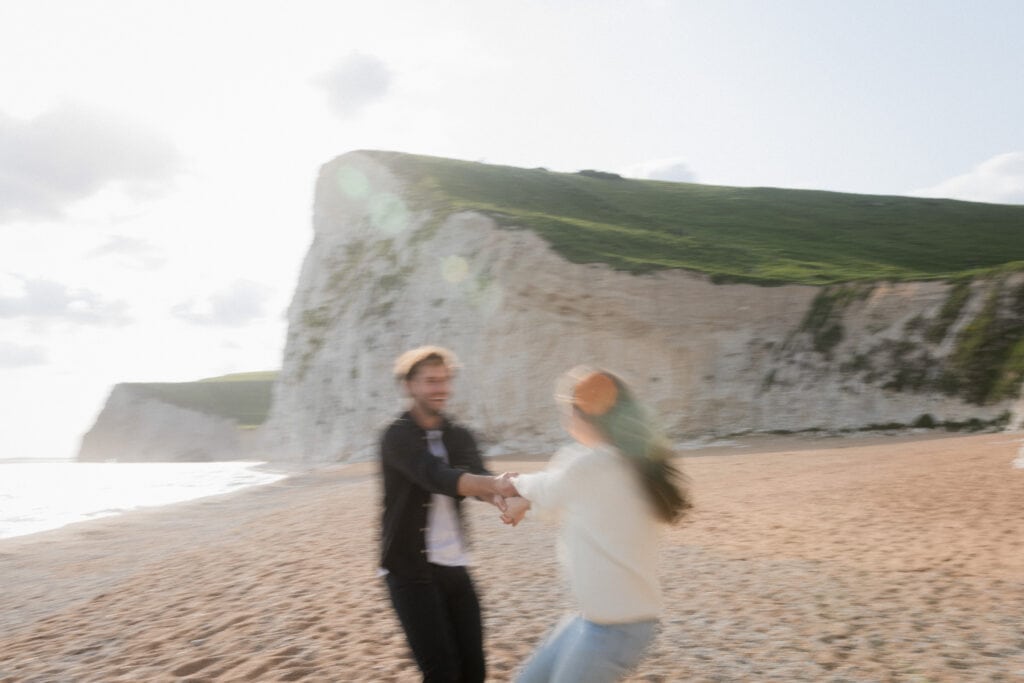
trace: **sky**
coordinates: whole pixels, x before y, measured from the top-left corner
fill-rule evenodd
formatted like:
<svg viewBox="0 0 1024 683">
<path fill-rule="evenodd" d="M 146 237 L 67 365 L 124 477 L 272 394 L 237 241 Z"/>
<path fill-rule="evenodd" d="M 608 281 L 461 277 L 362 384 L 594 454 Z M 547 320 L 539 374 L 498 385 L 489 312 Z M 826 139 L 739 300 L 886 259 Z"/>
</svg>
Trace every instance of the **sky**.
<svg viewBox="0 0 1024 683">
<path fill-rule="evenodd" d="M 806 188 L 1024 204 L 1024 2 L 1007 1 L 647 0 L 393 1 L 0 0 L 0 457 L 73 457 L 116 382 L 178 381 L 279 367 L 287 328 L 286 312 L 311 235 L 312 188 L 319 166 L 348 150 L 372 148 L 565 171 L 593 168 L 638 177 L 725 185 Z"/>
</svg>

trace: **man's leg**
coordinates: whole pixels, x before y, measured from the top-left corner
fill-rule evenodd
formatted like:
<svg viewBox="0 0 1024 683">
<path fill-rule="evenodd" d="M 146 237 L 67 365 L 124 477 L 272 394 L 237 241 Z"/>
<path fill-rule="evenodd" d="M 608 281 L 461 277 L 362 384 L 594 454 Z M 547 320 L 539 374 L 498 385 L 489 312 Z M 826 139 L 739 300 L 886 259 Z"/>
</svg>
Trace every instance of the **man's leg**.
<svg viewBox="0 0 1024 683">
<path fill-rule="evenodd" d="M 452 625 L 461 668 L 463 683 L 484 683 L 486 672 L 485 656 L 483 649 L 483 636 L 480 604 L 471 578 L 465 567 L 441 567 L 433 566 L 434 575 L 447 603 L 447 609 Z"/>
<path fill-rule="evenodd" d="M 434 582 L 416 582 L 398 578 L 389 573 L 386 578 L 391 599 L 417 663 L 423 674 L 425 683 L 450 683 L 460 680 L 459 659 L 454 630 L 451 625 L 447 607 L 439 587 Z"/>
</svg>

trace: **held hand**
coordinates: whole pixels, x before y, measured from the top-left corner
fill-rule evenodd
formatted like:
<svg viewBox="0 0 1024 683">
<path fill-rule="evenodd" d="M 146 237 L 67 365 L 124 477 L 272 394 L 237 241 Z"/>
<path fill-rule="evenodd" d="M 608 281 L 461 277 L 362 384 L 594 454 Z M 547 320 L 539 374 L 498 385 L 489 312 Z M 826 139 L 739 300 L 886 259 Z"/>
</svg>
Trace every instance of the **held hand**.
<svg viewBox="0 0 1024 683">
<path fill-rule="evenodd" d="M 497 493 L 505 498 L 515 497 L 519 495 L 514 484 L 513 479 L 519 473 L 512 473 L 506 472 L 494 478 L 496 491 Z"/>
<path fill-rule="evenodd" d="M 493 495 L 481 497 L 480 500 L 492 504 L 504 513 L 507 509 L 506 499 L 498 494 L 493 494 Z"/>
<path fill-rule="evenodd" d="M 502 517 L 502 521 L 506 524 L 511 524 L 514 528 L 525 517 L 526 513 L 530 508 L 530 502 L 526 499 L 518 496 L 505 499 L 506 509 Z"/>
</svg>

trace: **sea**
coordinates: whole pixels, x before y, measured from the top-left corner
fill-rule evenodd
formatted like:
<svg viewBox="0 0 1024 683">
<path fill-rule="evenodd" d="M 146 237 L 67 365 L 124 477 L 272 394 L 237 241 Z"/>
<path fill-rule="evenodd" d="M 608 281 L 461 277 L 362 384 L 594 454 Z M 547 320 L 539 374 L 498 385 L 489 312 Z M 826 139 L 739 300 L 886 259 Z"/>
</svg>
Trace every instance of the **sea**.
<svg viewBox="0 0 1024 683">
<path fill-rule="evenodd" d="M 266 469 L 265 463 L 244 461 L 184 463 L 97 463 L 58 459 L 26 459 L 0 459 L 0 539 L 26 535 L 57 528 L 73 523 L 120 514 L 133 509 L 166 505 L 229 492 L 278 481 L 288 475 Z"/>
</svg>

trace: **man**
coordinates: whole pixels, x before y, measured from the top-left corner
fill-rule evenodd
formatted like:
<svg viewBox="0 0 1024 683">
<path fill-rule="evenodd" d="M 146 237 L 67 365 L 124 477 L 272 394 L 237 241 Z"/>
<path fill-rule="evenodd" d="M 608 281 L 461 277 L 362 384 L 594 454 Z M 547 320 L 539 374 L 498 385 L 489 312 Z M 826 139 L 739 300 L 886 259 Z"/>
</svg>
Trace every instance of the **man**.
<svg viewBox="0 0 1024 683">
<path fill-rule="evenodd" d="M 448 349 L 430 346 L 410 350 L 396 360 L 394 373 L 412 405 L 385 430 L 381 444 L 381 463 L 384 489 L 381 563 L 392 602 L 425 681 L 473 683 L 484 681 L 485 673 L 481 614 L 478 598 L 466 567 L 469 563 L 461 500 L 473 495 L 505 509 L 502 495 L 511 495 L 512 485 L 505 479 L 491 475 L 484 467 L 474 439 L 468 430 L 449 421 L 442 413 L 451 394 L 451 382 L 458 362 Z"/>
</svg>

